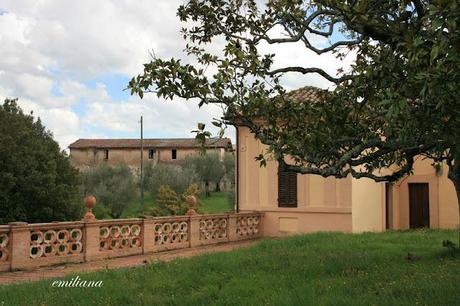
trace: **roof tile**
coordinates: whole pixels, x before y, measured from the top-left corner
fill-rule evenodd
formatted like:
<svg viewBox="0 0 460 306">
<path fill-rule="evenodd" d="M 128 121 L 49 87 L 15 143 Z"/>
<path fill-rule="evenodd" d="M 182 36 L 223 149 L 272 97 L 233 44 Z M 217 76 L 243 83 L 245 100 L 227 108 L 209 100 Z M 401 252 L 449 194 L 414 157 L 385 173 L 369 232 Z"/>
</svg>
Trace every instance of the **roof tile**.
<svg viewBox="0 0 460 306">
<path fill-rule="evenodd" d="M 68 146 L 72 149 L 95 148 L 140 148 L 141 144 L 139 139 L 79 139 Z M 195 138 L 173 138 L 171 139 L 144 139 L 143 142 L 144 147 L 165 148 L 194 148 L 199 147 L 199 144 Z M 206 147 L 231 148 L 231 140 L 228 138 L 212 138 L 206 140 Z"/>
</svg>

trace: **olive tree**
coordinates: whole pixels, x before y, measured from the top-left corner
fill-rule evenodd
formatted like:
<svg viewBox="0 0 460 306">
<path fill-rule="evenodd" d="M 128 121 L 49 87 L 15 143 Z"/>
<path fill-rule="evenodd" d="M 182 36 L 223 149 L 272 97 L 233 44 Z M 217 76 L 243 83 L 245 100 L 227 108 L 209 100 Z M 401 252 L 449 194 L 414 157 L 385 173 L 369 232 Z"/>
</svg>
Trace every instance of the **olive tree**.
<svg viewBox="0 0 460 306">
<path fill-rule="evenodd" d="M 82 173 L 83 181 L 83 194 L 93 194 L 97 198 L 99 207 L 96 209 L 106 208 L 108 215 L 113 218 L 120 218 L 123 212 L 132 202 L 136 196 L 137 187 L 133 174 L 128 166 L 123 163 L 113 167 L 106 164 L 102 164 L 95 168 Z"/>
<path fill-rule="evenodd" d="M 187 169 L 192 169 L 198 176 L 200 180 L 204 183 L 205 187 L 205 192 L 206 196 L 210 196 L 210 184 L 213 183 L 216 185 L 215 191 L 220 191 L 220 183 L 225 174 L 225 171 L 223 163 L 217 153 L 204 153 L 206 154 L 192 155 L 186 156 L 184 168 Z"/>
</svg>

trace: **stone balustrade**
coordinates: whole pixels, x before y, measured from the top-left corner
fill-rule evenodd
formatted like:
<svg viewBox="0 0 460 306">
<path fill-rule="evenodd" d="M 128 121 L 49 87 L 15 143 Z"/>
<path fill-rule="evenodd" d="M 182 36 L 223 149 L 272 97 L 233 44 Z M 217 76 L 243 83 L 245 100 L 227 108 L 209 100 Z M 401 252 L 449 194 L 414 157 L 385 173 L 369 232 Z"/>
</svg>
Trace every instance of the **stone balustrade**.
<svg viewBox="0 0 460 306">
<path fill-rule="evenodd" d="M 10 258 L 11 260 L 10 251 L 10 230 L 9 226 L 0 226 L 0 271 L 4 271 L 9 269 L 10 267 Z"/>
<path fill-rule="evenodd" d="M 200 215 L 137 218 L 128 219 L 100 220 L 91 219 L 73 222 L 58 222 L 35 224 L 30 224 L 22 222 L 13 222 L 6 225 L 0 225 L 0 271 L 28 269 L 65 263 L 89 261 L 108 258 L 158 252 L 168 250 L 225 242 L 257 238 L 261 236 L 262 213 L 246 213 L 237 213 Z"/>
</svg>

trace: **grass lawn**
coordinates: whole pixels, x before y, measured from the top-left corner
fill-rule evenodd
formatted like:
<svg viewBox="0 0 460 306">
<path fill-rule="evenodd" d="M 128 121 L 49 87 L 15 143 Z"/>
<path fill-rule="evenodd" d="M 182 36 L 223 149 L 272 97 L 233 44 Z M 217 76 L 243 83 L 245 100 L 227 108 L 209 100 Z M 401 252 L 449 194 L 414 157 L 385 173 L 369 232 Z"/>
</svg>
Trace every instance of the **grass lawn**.
<svg viewBox="0 0 460 306">
<path fill-rule="evenodd" d="M 206 305 L 418 305 L 460 305 L 460 258 L 441 246 L 441 241 L 446 238 L 456 242 L 456 231 L 426 231 L 353 234 L 321 233 L 276 240 L 266 239 L 254 247 L 224 253 L 210 254 L 188 259 L 179 259 L 168 263 L 158 262 L 139 268 L 105 271 L 79 275 L 82 280 L 104 280 L 103 288 L 51 288 L 52 280 L 0 287 L 0 300 L 5 301 L 4 305 Z M 407 260 L 408 251 L 415 255 L 415 260 Z"/>
<path fill-rule="evenodd" d="M 201 204 L 199 208 L 199 212 L 205 214 L 219 213 L 233 211 L 233 207 L 230 203 L 225 193 L 223 192 L 212 192 L 210 197 L 203 196 L 200 198 Z"/>
<path fill-rule="evenodd" d="M 224 212 L 233 211 L 233 207 L 229 202 L 225 193 L 223 192 L 212 192 L 210 197 L 205 197 L 203 194 L 200 199 L 201 203 L 199 210 L 200 213 L 220 213 Z M 128 207 L 122 214 L 121 218 L 128 218 L 139 217 L 142 213 L 140 197 L 137 197 Z M 144 202 L 146 209 L 155 205 L 154 201 L 152 197 L 149 192 L 144 192 Z"/>
<path fill-rule="evenodd" d="M 123 211 L 121 218 L 136 218 L 143 214 L 142 212 L 140 195 Z M 144 201 L 145 209 L 147 209 L 155 205 L 154 202 L 153 198 L 150 194 L 149 192 L 144 192 Z"/>
</svg>

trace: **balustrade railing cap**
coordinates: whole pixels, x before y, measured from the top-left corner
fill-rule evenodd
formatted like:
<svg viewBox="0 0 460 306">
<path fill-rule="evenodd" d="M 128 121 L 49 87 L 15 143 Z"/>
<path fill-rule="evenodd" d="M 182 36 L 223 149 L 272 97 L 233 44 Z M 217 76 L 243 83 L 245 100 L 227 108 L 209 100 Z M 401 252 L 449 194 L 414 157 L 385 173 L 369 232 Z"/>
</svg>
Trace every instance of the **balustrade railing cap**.
<svg viewBox="0 0 460 306">
<path fill-rule="evenodd" d="M 26 222 L 21 222 L 17 221 L 15 222 L 9 222 L 8 225 L 15 226 L 21 226 L 29 224 Z"/>
</svg>

